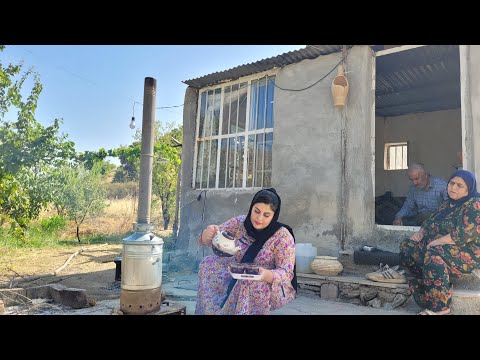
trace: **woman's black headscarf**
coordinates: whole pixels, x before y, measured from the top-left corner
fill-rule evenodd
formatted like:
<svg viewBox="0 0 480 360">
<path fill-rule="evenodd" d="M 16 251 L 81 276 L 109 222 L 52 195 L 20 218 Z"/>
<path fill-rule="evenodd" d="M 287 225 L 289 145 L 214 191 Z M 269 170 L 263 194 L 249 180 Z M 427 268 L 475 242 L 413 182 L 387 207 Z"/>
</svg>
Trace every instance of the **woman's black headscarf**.
<svg viewBox="0 0 480 360">
<path fill-rule="evenodd" d="M 268 239 L 276 233 L 281 227 L 285 227 L 290 233 L 295 241 L 295 237 L 290 226 L 278 222 L 281 206 L 281 199 L 274 188 L 270 188 L 266 189 L 262 189 L 256 193 L 251 203 L 249 211 L 244 221 L 244 226 L 248 235 L 256 240 L 249 246 L 249 247 L 242 258 L 240 263 L 246 263 L 253 262 L 259 252 Z M 271 222 L 266 228 L 259 230 L 255 229 L 250 219 L 253 207 L 257 203 L 263 203 L 271 205 L 274 211 L 274 215 Z M 236 279 L 232 279 L 228 287 L 226 296 L 221 306 L 222 308 L 226 301 L 236 282 Z M 297 290 L 296 265 L 295 263 L 293 271 L 294 275 L 291 282 L 296 292 Z"/>
<path fill-rule="evenodd" d="M 453 173 L 450 177 L 448 181 L 449 182 L 455 177 L 459 177 L 464 180 L 468 188 L 468 192 L 467 196 L 461 198 L 456 200 L 450 198 L 450 195 L 448 200 L 451 205 L 439 213 L 435 216 L 435 220 L 442 220 L 448 215 L 456 209 L 456 207 L 464 203 L 472 198 L 476 196 L 480 196 L 477 190 L 477 184 L 476 179 L 474 174 L 466 170 L 458 170 Z"/>
</svg>

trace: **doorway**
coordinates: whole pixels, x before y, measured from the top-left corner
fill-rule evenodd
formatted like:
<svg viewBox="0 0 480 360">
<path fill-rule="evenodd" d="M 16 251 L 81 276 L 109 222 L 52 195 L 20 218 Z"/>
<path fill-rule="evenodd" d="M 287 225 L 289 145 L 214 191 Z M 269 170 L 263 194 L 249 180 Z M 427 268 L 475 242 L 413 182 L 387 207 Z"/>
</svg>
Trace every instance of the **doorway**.
<svg viewBox="0 0 480 360">
<path fill-rule="evenodd" d="M 429 174 L 447 180 L 454 171 L 462 166 L 462 140 L 459 45 L 405 45 L 386 48 L 378 45 L 371 48 L 376 52 L 375 97 L 375 223 L 379 225 L 391 225 L 396 214 L 403 205 L 411 183 L 405 171 L 410 163 L 422 163 Z M 391 228 L 405 229 L 402 227 L 396 226 Z"/>
</svg>

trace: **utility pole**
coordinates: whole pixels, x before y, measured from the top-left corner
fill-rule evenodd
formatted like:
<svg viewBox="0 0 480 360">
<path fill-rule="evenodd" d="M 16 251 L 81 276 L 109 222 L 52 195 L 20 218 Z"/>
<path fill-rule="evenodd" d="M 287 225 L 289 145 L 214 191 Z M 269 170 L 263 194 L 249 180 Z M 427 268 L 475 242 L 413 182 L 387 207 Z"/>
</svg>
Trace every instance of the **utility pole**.
<svg viewBox="0 0 480 360">
<path fill-rule="evenodd" d="M 123 249 L 121 275 L 121 285 L 120 310 L 125 314 L 145 314 L 160 310 L 161 304 L 162 259 L 163 251 L 163 240 L 153 234 L 154 228 L 150 221 L 152 186 L 152 176 L 154 148 L 154 125 L 155 111 L 156 79 L 146 76 L 144 87 L 141 153 L 138 204 L 138 216 L 133 228 L 134 233 L 123 240 Z"/>
</svg>

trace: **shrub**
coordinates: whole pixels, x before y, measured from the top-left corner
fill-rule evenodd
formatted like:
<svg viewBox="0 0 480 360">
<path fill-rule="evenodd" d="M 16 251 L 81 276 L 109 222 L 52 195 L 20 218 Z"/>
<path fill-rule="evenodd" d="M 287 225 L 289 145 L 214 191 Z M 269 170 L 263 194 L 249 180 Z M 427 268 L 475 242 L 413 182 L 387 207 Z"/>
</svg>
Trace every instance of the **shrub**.
<svg viewBox="0 0 480 360">
<path fill-rule="evenodd" d="M 66 224 L 66 221 L 63 215 L 56 215 L 51 217 L 43 219 L 40 222 L 41 229 L 47 232 L 52 233 L 59 230 L 64 228 Z"/>
</svg>

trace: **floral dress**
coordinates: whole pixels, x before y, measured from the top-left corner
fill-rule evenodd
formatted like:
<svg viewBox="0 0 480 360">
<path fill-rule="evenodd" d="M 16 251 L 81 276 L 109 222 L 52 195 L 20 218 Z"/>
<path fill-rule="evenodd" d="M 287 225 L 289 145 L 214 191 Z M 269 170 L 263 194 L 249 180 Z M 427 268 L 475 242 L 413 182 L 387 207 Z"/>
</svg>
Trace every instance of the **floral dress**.
<svg viewBox="0 0 480 360">
<path fill-rule="evenodd" d="M 233 257 L 206 256 L 199 265 L 199 276 L 195 314 L 202 315 L 269 315 L 271 310 L 277 309 L 283 306 L 295 297 L 295 291 L 291 283 L 295 260 L 295 250 L 294 239 L 287 229 L 282 227 L 266 242 L 255 258 L 254 263 L 273 271 L 273 284 L 262 281 L 242 280 L 237 281 L 223 307 L 220 307 L 226 295 L 227 289 L 232 277 L 228 269 L 228 265 L 233 262 L 240 262 L 247 249 L 255 240 L 247 234 L 244 225 L 245 215 L 240 215 L 229 220 L 220 226 L 220 231 L 226 231 L 235 235 L 235 246 L 239 246 L 240 250 Z"/>
<path fill-rule="evenodd" d="M 451 278 L 463 274 L 469 274 L 474 270 L 480 268 L 480 197 L 474 197 L 460 205 L 442 220 L 436 220 L 440 212 L 449 206 L 449 202 L 444 202 L 433 216 L 423 224 L 424 236 L 420 243 L 406 238 L 400 245 L 400 262 L 416 277 L 409 280 L 410 289 L 418 305 L 433 311 L 443 311 L 449 309 L 453 292 Z M 446 244 L 432 247 L 427 250 L 426 245 L 432 241 L 450 233 L 455 245 Z"/>
</svg>

